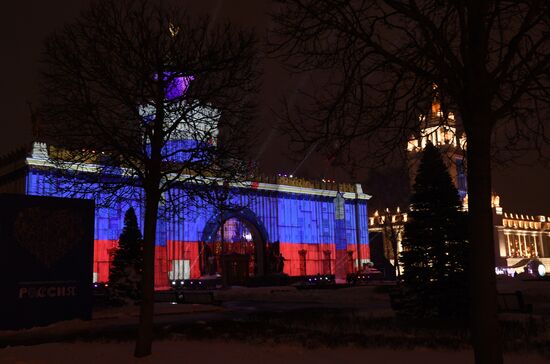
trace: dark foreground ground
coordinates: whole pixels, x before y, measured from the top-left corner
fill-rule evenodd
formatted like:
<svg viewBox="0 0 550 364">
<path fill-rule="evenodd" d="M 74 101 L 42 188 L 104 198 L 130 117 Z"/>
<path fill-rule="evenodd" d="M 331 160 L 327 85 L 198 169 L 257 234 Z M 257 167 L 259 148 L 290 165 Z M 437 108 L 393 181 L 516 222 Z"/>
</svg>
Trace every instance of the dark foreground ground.
<svg viewBox="0 0 550 364">
<path fill-rule="evenodd" d="M 387 286 L 364 286 L 350 288 L 301 290 L 291 287 L 235 288 L 216 292 L 214 297 L 222 303 L 215 305 L 205 305 L 158 303 L 156 309 L 154 355 L 139 363 L 193 363 L 198 360 L 202 363 L 348 363 L 361 360 L 389 363 L 407 361 L 413 363 L 472 363 L 472 354 L 469 347 L 469 335 L 465 322 L 431 321 L 408 321 L 396 317 L 390 307 Z M 41 328 L 26 330 L 0 332 L 0 363 L 116 363 L 135 362 L 131 355 L 137 320 L 137 307 L 96 309 L 93 321 L 67 321 Z M 521 290 L 527 303 L 533 304 L 533 314 L 515 313 L 501 314 L 506 363 L 527 363 L 550 362 L 550 282 L 525 282 L 517 280 L 501 280 L 498 288 L 502 292 Z"/>
<path fill-rule="evenodd" d="M 352 346 L 333 348 L 321 348 L 311 349 L 298 346 L 265 344 L 253 345 L 236 342 L 202 342 L 181 340 L 183 341 L 161 341 L 155 343 L 152 356 L 138 360 L 131 357 L 133 345 L 127 342 L 117 343 L 83 343 L 69 344 L 65 343 L 45 344 L 26 348 L 22 347 L 8 348 L 1 352 L 0 363 L 35 364 L 44 363 L 77 364 L 162 363 L 189 363 L 218 364 L 222 363 L 261 364 L 287 364 L 298 363 L 302 364 L 355 363 L 383 363 L 462 364 L 473 363 L 471 351 L 466 350 L 450 351 L 421 348 L 411 350 L 382 348 L 378 349 L 357 348 Z M 505 355 L 505 364 L 536 364 L 549 363 L 544 358 L 531 354 L 509 354 Z"/>
</svg>

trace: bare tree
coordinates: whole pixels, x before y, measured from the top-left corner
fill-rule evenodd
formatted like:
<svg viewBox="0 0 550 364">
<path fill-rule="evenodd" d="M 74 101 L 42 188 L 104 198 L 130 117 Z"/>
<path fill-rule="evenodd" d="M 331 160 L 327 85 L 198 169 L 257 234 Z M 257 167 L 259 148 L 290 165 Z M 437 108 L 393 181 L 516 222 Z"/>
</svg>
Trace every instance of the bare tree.
<svg viewBox="0 0 550 364">
<path fill-rule="evenodd" d="M 400 277 L 399 252 L 399 248 L 404 228 L 404 221 L 406 214 L 401 212 L 399 206 L 407 206 L 409 202 L 410 186 L 406 165 L 400 165 L 392 168 L 385 167 L 383 170 L 370 170 L 368 174 L 368 179 L 366 183 L 369 187 L 369 192 L 374 196 L 369 202 L 370 209 L 375 211 L 374 217 L 371 227 L 382 232 L 384 237 L 384 249 L 385 255 L 393 264 L 396 271 L 396 275 Z"/>
<path fill-rule="evenodd" d="M 504 141 L 514 144 L 520 140 L 527 141 L 534 147 L 549 141 L 545 120 L 548 116 L 550 48 L 550 2 L 538 0 L 472 0 L 460 1 L 412 0 L 408 1 L 388 0 L 364 1 L 342 0 L 280 0 L 274 15 L 275 27 L 271 36 L 275 52 L 298 71 L 325 70 L 330 75 L 325 87 L 318 87 L 324 93 L 310 94 L 311 104 L 298 110 L 287 110 L 288 130 L 301 145 L 316 143 L 329 154 L 333 148 L 341 153 L 356 154 L 355 141 L 374 159 L 386 158 L 394 148 L 403 148 L 403 142 L 412 131 L 419 128 L 418 116 L 429 102 L 432 82 L 440 86 L 443 115 L 453 109 L 461 119 L 467 139 L 468 194 L 471 253 L 471 327 L 476 363 L 502 363 L 496 308 L 495 258 L 491 209 L 491 148 L 495 130 L 508 137 Z"/>
<path fill-rule="evenodd" d="M 111 198 L 138 198 L 144 205 L 144 259 L 141 309 L 135 356 L 142 357 L 151 354 L 154 302 L 154 261 L 157 218 L 163 209 L 180 208 L 195 196 L 199 200 L 207 198 L 213 187 L 238 181 L 246 177 L 249 169 L 244 157 L 248 151 L 254 106 L 252 97 L 257 91 L 257 74 L 256 37 L 251 30 L 236 28 L 228 23 L 212 23 L 208 17 L 199 18 L 179 9 L 148 0 L 101 0 L 96 2 L 74 22 L 47 38 L 43 60 L 42 85 L 43 92 L 41 138 L 54 146 L 50 148 L 51 161 L 62 174 L 61 185 L 72 191 L 78 188 L 79 193 L 110 193 Z"/>
<path fill-rule="evenodd" d="M 392 275 L 399 279 L 401 272 L 399 258 L 401 242 L 404 231 L 404 224 L 406 220 L 407 213 L 401 213 L 398 206 L 394 215 L 389 208 L 383 209 L 381 214 L 377 209 L 371 218 L 369 218 L 369 232 L 376 232 L 381 233 L 383 246 L 384 255 L 393 266 L 394 274 Z"/>
<path fill-rule="evenodd" d="M 399 277 L 401 274 L 399 259 L 399 246 L 402 239 L 401 237 L 403 233 L 404 227 L 404 220 L 403 222 L 404 215 L 401 214 L 399 208 L 398 208 L 395 215 L 392 215 L 389 209 L 384 210 L 384 215 L 383 229 L 384 235 L 387 239 L 389 243 L 391 249 L 391 253 L 387 256 L 392 258 L 397 277 Z"/>
</svg>

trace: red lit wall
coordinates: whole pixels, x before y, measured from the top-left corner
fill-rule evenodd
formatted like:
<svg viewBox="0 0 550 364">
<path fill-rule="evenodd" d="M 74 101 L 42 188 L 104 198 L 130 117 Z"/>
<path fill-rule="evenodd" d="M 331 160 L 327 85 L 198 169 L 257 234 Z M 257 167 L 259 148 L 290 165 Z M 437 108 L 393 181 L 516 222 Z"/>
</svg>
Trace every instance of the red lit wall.
<svg viewBox="0 0 550 364">
<path fill-rule="evenodd" d="M 93 271 L 96 275 L 97 282 L 107 282 L 109 278 L 109 272 L 110 266 L 112 259 L 112 254 L 118 246 L 118 242 L 115 240 L 94 240 L 94 252 Z"/>
<path fill-rule="evenodd" d="M 362 260 L 366 259 L 370 259 L 370 254 L 369 245 L 363 244 L 361 244 L 361 253 L 360 257 Z M 348 244 L 347 249 L 348 251 L 352 251 L 353 253 L 353 258 L 357 260 L 357 245 L 355 244 Z"/>
<path fill-rule="evenodd" d="M 330 270 L 334 275 L 336 260 L 335 244 L 312 244 L 280 243 L 280 252 L 285 259 L 284 272 L 289 275 L 297 276 L 302 274 L 303 257 L 305 252 L 305 261 L 306 275 L 325 274 L 327 267 L 326 256 L 325 252 L 330 252 Z M 170 287 L 169 278 L 169 273 L 173 268 L 172 261 L 177 260 L 188 260 L 190 264 L 190 278 L 200 278 L 199 251 L 199 242 L 185 242 L 169 240 L 166 246 L 155 246 L 155 289 L 166 289 Z M 102 282 L 108 281 L 112 253 L 117 247 L 117 241 L 111 240 L 95 240 L 94 249 L 94 272 L 97 276 L 97 281 Z M 357 246 L 349 243 L 347 251 L 351 253 L 351 257 L 355 267 L 357 256 Z M 361 259 L 369 259 L 370 257 L 368 245 L 361 245 Z"/>
<path fill-rule="evenodd" d="M 284 273 L 293 276 L 298 276 L 302 274 L 301 261 L 303 252 L 305 251 L 306 271 L 306 275 L 324 274 L 324 267 L 325 251 L 330 251 L 332 273 L 334 273 L 335 261 L 335 244 L 310 244 L 284 243 L 280 242 L 280 249 L 281 255 L 285 258 L 284 267 Z"/>
<path fill-rule="evenodd" d="M 172 264 L 171 264 L 173 260 L 189 260 L 190 264 L 190 278 L 194 279 L 200 277 L 199 253 L 199 242 L 184 242 L 178 241 L 168 240 L 167 245 L 167 251 L 168 257 L 170 264 L 170 269 L 172 269 Z"/>
<path fill-rule="evenodd" d="M 164 289 L 169 288 L 169 277 L 168 272 L 173 269 L 172 264 L 172 260 L 190 260 L 191 278 L 200 278 L 200 273 L 198 247 L 198 242 L 190 242 L 168 241 L 167 246 L 155 246 L 155 289 Z M 96 275 L 98 282 L 107 282 L 109 279 L 109 271 L 114 252 L 117 248 L 118 244 L 116 240 L 94 240 L 94 256 L 93 271 Z"/>
</svg>

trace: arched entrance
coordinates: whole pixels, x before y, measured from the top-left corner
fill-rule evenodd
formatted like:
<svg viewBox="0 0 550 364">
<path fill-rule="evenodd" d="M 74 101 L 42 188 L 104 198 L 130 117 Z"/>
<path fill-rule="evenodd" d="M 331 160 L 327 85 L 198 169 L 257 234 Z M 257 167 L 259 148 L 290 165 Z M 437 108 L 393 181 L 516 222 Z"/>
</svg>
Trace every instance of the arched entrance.
<svg viewBox="0 0 550 364">
<path fill-rule="evenodd" d="M 265 275 L 266 271 L 266 247 L 268 240 L 267 232 L 263 224 L 249 208 L 241 208 L 224 211 L 208 221 L 203 232 L 200 247 L 200 267 L 202 276 L 222 276 L 224 283 L 228 285 L 243 284 L 249 277 Z"/>
</svg>

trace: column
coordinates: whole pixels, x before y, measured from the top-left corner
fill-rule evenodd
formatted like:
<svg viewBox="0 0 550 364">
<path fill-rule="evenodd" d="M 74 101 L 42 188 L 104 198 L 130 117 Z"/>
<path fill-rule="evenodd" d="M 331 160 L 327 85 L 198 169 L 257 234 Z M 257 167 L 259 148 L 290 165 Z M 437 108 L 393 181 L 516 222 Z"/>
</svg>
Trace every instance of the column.
<svg viewBox="0 0 550 364">
<path fill-rule="evenodd" d="M 540 257 L 546 257 L 544 249 L 543 234 L 540 230 L 537 234 L 538 234 L 538 239 L 540 243 L 541 252 Z M 542 223 L 541 224 L 542 226 Z"/>
<path fill-rule="evenodd" d="M 521 257 L 523 257 L 523 248 L 521 246 L 521 235 L 517 234 L 518 239 L 518 243 L 519 255 Z"/>
<path fill-rule="evenodd" d="M 342 193 L 338 192 L 336 198 L 334 199 L 335 217 L 335 232 L 334 230 L 336 252 L 335 261 L 335 279 L 337 283 L 345 283 L 346 279 L 346 267 L 348 255 L 347 254 L 347 243 L 345 227 L 345 200 Z"/>
</svg>

